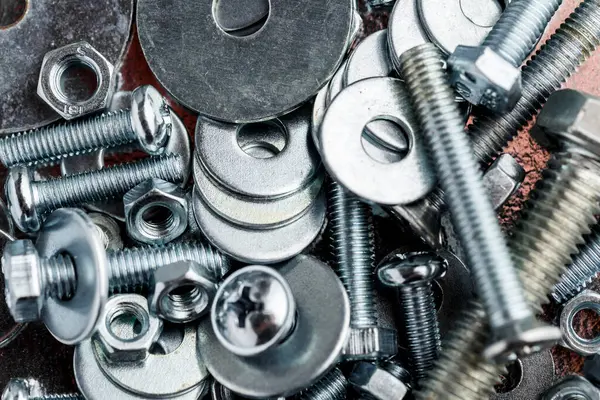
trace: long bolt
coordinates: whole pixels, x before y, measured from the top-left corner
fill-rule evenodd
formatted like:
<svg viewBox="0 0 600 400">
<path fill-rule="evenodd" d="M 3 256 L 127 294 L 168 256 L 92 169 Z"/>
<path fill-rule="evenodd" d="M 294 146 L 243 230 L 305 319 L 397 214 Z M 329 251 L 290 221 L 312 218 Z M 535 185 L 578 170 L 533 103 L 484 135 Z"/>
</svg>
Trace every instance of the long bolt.
<svg viewBox="0 0 600 400">
<path fill-rule="evenodd" d="M 346 398 L 347 388 L 348 384 L 346 379 L 342 372 L 337 368 L 335 368 L 314 384 L 303 392 L 298 397 L 299 400 L 345 400 Z"/>
<path fill-rule="evenodd" d="M 468 138 L 464 132 L 462 118 L 454 100 L 454 93 L 449 85 L 446 72 L 441 63 L 442 54 L 433 44 L 429 43 L 415 47 L 401 56 L 402 72 L 412 97 L 413 103 L 430 149 L 442 188 L 445 192 L 454 227 L 463 246 L 481 298 L 484 304 L 496 342 L 502 349 L 494 347 L 498 354 L 489 353 L 490 357 L 504 357 L 514 352 L 529 351 L 528 346 L 522 347 L 524 333 L 534 329 L 535 317 L 526 300 L 503 235 L 484 187 L 479 166 L 472 152 Z"/>
<path fill-rule="evenodd" d="M 0 161 L 7 167 L 19 164 L 31 165 L 39 163 L 47 163 L 56 162 L 63 158 L 95 151 L 104 148 L 114 147 L 134 142 L 138 142 L 144 150 L 151 154 L 157 154 L 161 152 L 168 139 L 171 129 L 171 111 L 158 91 L 151 86 L 142 86 L 133 91 L 131 109 L 121 110 L 90 118 L 14 134 L 0 138 Z"/>
<path fill-rule="evenodd" d="M 84 204 L 103 201 L 121 196 L 141 182 L 152 178 L 156 178 L 175 183 L 183 182 L 184 172 L 181 156 L 175 154 L 147 158 L 133 163 L 119 165 L 100 170 L 43 181 L 33 181 L 31 170 L 23 166 L 14 167 L 10 170 L 6 185 L 7 198 L 11 214 L 17 226 L 24 232 L 35 232 L 39 229 L 45 215 L 54 210 L 65 207 L 76 207 Z"/>
</svg>

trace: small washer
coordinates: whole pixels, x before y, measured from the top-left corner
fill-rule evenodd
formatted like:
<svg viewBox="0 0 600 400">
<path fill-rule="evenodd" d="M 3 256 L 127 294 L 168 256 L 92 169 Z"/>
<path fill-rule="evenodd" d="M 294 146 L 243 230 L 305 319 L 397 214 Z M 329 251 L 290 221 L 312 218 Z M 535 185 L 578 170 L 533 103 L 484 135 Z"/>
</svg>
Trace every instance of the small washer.
<svg viewBox="0 0 600 400">
<path fill-rule="evenodd" d="M 276 198 L 295 192 L 312 180 L 320 167 L 318 153 L 310 138 L 311 125 L 310 121 L 311 113 L 310 107 L 304 107 L 273 122 L 281 128 L 285 135 L 285 145 L 277 155 L 269 158 L 256 158 L 246 153 L 238 144 L 238 132 L 244 125 L 222 123 L 199 117 L 196 129 L 196 153 L 208 173 L 220 183 L 231 191 L 251 197 Z"/>
<path fill-rule="evenodd" d="M 238 226 L 224 220 L 214 213 L 203 201 L 195 189 L 192 201 L 196 220 L 203 233 L 209 241 L 223 252 L 240 261 L 249 263 L 268 264 L 280 262 L 291 258 L 298 254 L 311 244 L 321 231 L 324 224 L 326 213 L 325 196 L 324 191 L 319 195 L 312 206 L 297 220 L 283 227 L 272 229 L 252 230 Z"/>
<path fill-rule="evenodd" d="M 338 95 L 329 107 L 321 126 L 321 145 L 323 161 L 327 169 L 336 180 L 351 192 L 371 202 L 388 205 L 409 204 L 423 197 L 432 190 L 436 182 L 436 176 L 427 156 L 424 139 L 413 114 L 409 96 L 404 84 L 396 78 L 370 78 L 358 82 L 348 87 Z M 407 154 L 401 161 L 385 164 L 375 160 L 365 152 L 362 142 L 363 128 L 371 121 L 380 118 L 388 119 L 403 127 L 409 139 L 410 148 Z"/>
<path fill-rule="evenodd" d="M 588 309 L 594 311 L 600 315 L 600 293 L 590 290 L 584 290 L 568 302 L 565 305 L 560 315 L 560 329 L 562 333 L 562 345 L 584 356 L 588 356 L 600 353 L 600 336 L 593 339 L 585 339 L 579 336 L 573 327 L 573 321 L 575 316 L 579 311 Z"/>
<path fill-rule="evenodd" d="M 280 227 L 293 221 L 302 215 L 313 203 L 320 192 L 324 179 L 324 174 L 318 174 L 313 181 L 299 191 L 288 196 L 272 200 L 257 200 L 249 198 L 245 198 L 229 193 L 226 188 L 219 187 L 205 171 L 201 162 L 194 158 L 194 181 L 196 189 L 208 206 L 221 217 L 237 225 L 255 229 L 270 229 Z"/>
<path fill-rule="evenodd" d="M 265 121 L 287 113 L 312 97 L 329 80 L 340 64 L 354 36 L 355 26 L 355 5 L 353 0 L 304 0 L 300 1 L 270 0 L 270 12 L 263 27 L 256 33 L 241 37 L 227 33 L 217 25 L 213 12 L 214 1 L 180 0 L 174 8 L 172 0 L 140 0 L 137 7 L 137 24 L 140 41 L 144 54 L 152 70 L 160 82 L 178 101 L 194 111 L 219 120 L 239 123 Z"/>
<path fill-rule="evenodd" d="M 400 70 L 399 59 L 402 54 L 406 51 L 421 44 L 428 43 L 429 39 L 421 24 L 417 10 L 417 0 L 399 0 L 396 3 L 390 16 L 388 30 L 388 45 L 391 58 L 397 70 Z"/>
<path fill-rule="evenodd" d="M 57 254 L 66 253 L 72 257 L 77 279 L 77 287 L 73 296 L 68 300 L 60 300 L 52 298 L 48 298 L 42 312 L 42 319 L 50 332 L 56 339 L 65 344 L 74 345 L 90 337 L 94 330 L 108 297 L 108 267 L 105 250 L 101 238 L 97 235 L 95 226 L 91 219 L 81 210 L 64 208 L 54 211 L 45 221 L 36 242 L 36 247 L 41 257 L 49 258 Z"/>
<path fill-rule="evenodd" d="M 342 284 L 331 268 L 310 256 L 298 256 L 277 269 L 286 279 L 292 291 L 297 307 L 297 317 L 294 329 L 288 338 L 280 344 L 257 356 L 249 357 L 236 356 L 225 348 L 219 341 L 214 333 L 210 319 L 202 320 L 198 328 L 198 344 L 201 356 L 211 374 L 222 384 L 242 396 L 261 399 L 282 396 L 290 396 L 309 386 L 328 371 L 338 360 L 349 331 L 349 300 Z"/>
</svg>

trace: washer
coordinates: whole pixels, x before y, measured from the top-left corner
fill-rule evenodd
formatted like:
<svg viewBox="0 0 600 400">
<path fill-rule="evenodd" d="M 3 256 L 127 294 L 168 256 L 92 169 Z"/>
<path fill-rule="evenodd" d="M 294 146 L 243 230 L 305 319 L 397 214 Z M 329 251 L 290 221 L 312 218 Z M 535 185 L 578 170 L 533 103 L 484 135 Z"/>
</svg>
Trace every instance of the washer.
<svg viewBox="0 0 600 400">
<path fill-rule="evenodd" d="M 398 0 L 395 5 L 390 16 L 388 27 L 388 45 L 390 57 L 396 68 L 399 72 L 401 68 L 399 58 L 405 51 L 422 44 L 429 42 L 429 39 L 421 24 L 417 10 L 417 0 Z"/>
<path fill-rule="evenodd" d="M 568 302 L 565 305 L 560 315 L 560 329 L 562 333 L 562 340 L 561 345 L 570 349 L 584 356 L 588 356 L 600 353 L 600 336 L 593 339 L 585 339 L 579 336 L 573 327 L 573 321 L 575 316 L 579 311 L 588 309 L 600 314 L 600 293 L 590 290 L 584 290 Z"/>
<path fill-rule="evenodd" d="M 221 251 L 242 262 L 261 264 L 271 264 L 280 262 L 291 258 L 298 254 L 311 244 L 321 231 L 323 227 L 326 214 L 325 193 L 321 192 L 311 207 L 299 218 L 295 221 L 282 227 L 273 229 L 251 230 L 233 224 L 224 220 L 214 213 L 203 201 L 197 190 L 194 190 L 192 201 L 196 220 L 205 237 Z"/>
<path fill-rule="evenodd" d="M 311 120 L 310 107 L 304 107 L 273 122 L 285 133 L 285 142 L 277 155 L 269 158 L 256 158 L 246 153 L 238 144 L 238 133 L 243 125 L 223 123 L 199 117 L 196 129 L 196 152 L 206 171 L 223 186 L 234 192 L 251 197 L 268 198 L 278 198 L 297 191 L 313 179 L 321 167 L 318 153 L 310 138 Z"/>
<path fill-rule="evenodd" d="M 388 205 L 409 204 L 423 197 L 432 190 L 436 182 L 436 176 L 427 156 L 424 139 L 413 113 L 408 92 L 400 80 L 386 77 L 365 79 L 348 87 L 338 95 L 329 107 L 321 125 L 321 145 L 323 161 L 330 174 L 349 191 L 370 202 Z M 407 154 L 401 161 L 385 164 L 375 160 L 365 152 L 362 142 L 363 126 L 377 118 L 384 118 L 392 121 L 403 128 L 409 138 L 410 148 Z"/>
<path fill-rule="evenodd" d="M 220 0 L 215 4 L 214 13 L 215 21 L 218 21 L 218 25 L 226 32 L 233 32 L 242 30 L 258 23 L 269 15 L 269 0 Z"/>
<path fill-rule="evenodd" d="M 350 307 L 348 298 L 341 282 L 330 267 L 310 256 L 299 256 L 277 268 L 288 282 L 297 305 L 297 317 L 294 329 L 284 342 L 257 356 L 249 357 L 236 356 L 225 348 L 216 337 L 210 319 L 202 320 L 198 328 L 198 345 L 201 356 L 210 372 L 218 382 L 243 396 L 262 399 L 281 396 L 290 396 L 309 386 L 328 371 L 337 362 L 348 335 Z"/>
<path fill-rule="evenodd" d="M 297 192 L 283 198 L 272 200 L 256 200 L 248 198 L 243 198 L 230 193 L 224 188 L 218 186 L 205 172 L 201 163 L 195 157 L 194 162 L 194 181 L 196 189 L 206 204 L 219 216 L 235 224 L 253 229 L 270 229 L 280 227 L 293 221 L 302 215 L 313 203 L 320 192 L 324 179 L 324 174 L 318 174 L 313 181 Z"/>
<path fill-rule="evenodd" d="M 287 113 L 312 97 L 324 86 L 338 68 L 353 38 L 355 29 L 355 5 L 353 0 L 332 0 L 325 2 L 321 0 L 270 0 L 270 12 L 263 27 L 256 33 L 242 37 L 232 35 L 219 28 L 213 18 L 213 1 L 180 0 L 174 8 L 172 0 L 140 0 L 137 9 L 137 27 L 142 49 L 152 70 L 162 85 L 183 105 L 206 116 L 225 121 L 240 123 L 265 121 Z"/>
<path fill-rule="evenodd" d="M 388 77 L 393 71 L 393 66 L 389 57 L 388 44 L 388 30 L 384 29 L 373 33 L 368 36 L 359 43 L 349 57 L 343 75 L 343 85 L 344 87 L 364 79 L 375 77 Z"/>
<path fill-rule="evenodd" d="M 490 400 L 510 400 L 539 399 L 542 394 L 553 384 L 556 378 L 554 361 L 550 350 L 545 350 L 517 360 L 521 370 L 521 378 L 514 389 L 505 393 L 498 393 L 490 396 Z"/>
<path fill-rule="evenodd" d="M 452 53 L 458 45 L 473 46 L 480 45 L 499 18 L 503 10 L 503 5 L 497 0 L 449 0 L 440 2 L 439 0 L 416 0 L 418 13 L 422 26 L 429 38 L 433 42 L 446 54 Z"/>
</svg>

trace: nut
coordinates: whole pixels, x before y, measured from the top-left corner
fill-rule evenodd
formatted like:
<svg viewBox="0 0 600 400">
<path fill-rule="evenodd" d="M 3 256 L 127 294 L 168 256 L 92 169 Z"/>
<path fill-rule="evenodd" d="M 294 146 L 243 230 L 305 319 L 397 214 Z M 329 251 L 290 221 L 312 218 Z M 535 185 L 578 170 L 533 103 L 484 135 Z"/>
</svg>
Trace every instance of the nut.
<svg viewBox="0 0 600 400">
<path fill-rule="evenodd" d="M 12 242 L 7 243 L 2 259 L 2 268 L 5 278 L 5 292 L 6 302 L 13 317 L 16 322 L 26 322 L 35 321 L 40 318 L 40 314 L 44 299 L 44 290 L 40 276 L 39 254 L 33 244 L 30 240 L 17 240 Z"/>
<path fill-rule="evenodd" d="M 108 362 L 138 362 L 146 359 L 152 346 L 158 339 L 162 331 L 163 325 L 161 320 L 154 316 L 150 315 L 146 298 L 136 294 L 114 295 L 106 304 L 94 337 L 99 349 Z M 140 323 L 141 327 L 136 324 Z"/>
<path fill-rule="evenodd" d="M 451 80 L 457 91 L 461 95 L 472 104 L 484 106 L 495 112 L 504 113 L 512 109 L 521 96 L 521 77 L 520 70 L 488 47 L 480 47 L 458 46 L 455 51 L 448 59 L 448 63 L 452 70 Z"/>
<path fill-rule="evenodd" d="M 38 95 L 63 118 L 69 120 L 107 108 L 116 85 L 113 65 L 87 42 L 78 42 L 51 51 L 46 54 L 42 64 L 37 90 Z M 86 88 L 90 82 L 82 81 L 79 76 L 75 84 L 71 83 L 68 75 L 74 68 L 78 68 L 82 71 L 94 73 L 96 78 L 94 88 L 88 87 L 86 89 L 94 89 L 93 94 L 85 93 L 81 90 Z M 75 93 L 68 87 L 73 87 L 82 93 Z"/>
<path fill-rule="evenodd" d="M 202 268 L 198 263 L 191 261 L 182 261 L 163 266 L 157 269 L 154 274 L 154 287 L 149 297 L 150 311 L 156 315 L 166 320 L 177 323 L 187 323 L 207 314 L 217 291 L 217 285 L 214 278 L 207 270 Z"/>
<path fill-rule="evenodd" d="M 347 343 L 343 351 L 344 360 L 353 360 L 374 359 L 387 358 L 396 354 L 398 350 L 397 339 L 397 332 L 393 329 L 378 327 L 359 328 L 351 327 Z"/>
<path fill-rule="evenodd" d="M 398 377 L 387 371 L 382 367 L 366 362 L 359 362 L 354 367 L 348 379 L 349 384 L 361 393 L 366 394 L 378 400 L 399 400 L 404 398 L 409 391 L 409 386 Z"/>
<path fill-rule="evenodd" d="M 568 376 L 557 383 L 541 396 L 540 400 L 569 400 L 573 399 L 582 400 L 600 400 L 600 390 L 583 377 L 577 376 Z"/>
<path fill-rule="evenodd" d="M 185 232 L 188 222 L 188 205 L 185 193 L 178 185 L 154 178 L 141 183 L 125 194 L 124 199 L 124 208 L 128 233 L 131 238 L 143 243 L 157 245 L 165 244 L 177 238 Z"/>
<path fill-rule="evenodd" d="M 484 175 L 484 184 L 488 190 L 494 209 L 499 209 L 518 188 L 525 178 L 525 171 L 511 155 L 507 154 L 501 154 L 487 170 Z"/>
<path fill-rule="evenodd" d="M 582 338 L 578 335 L 573 326 L 573 321 L 578 312 L 586 309 L 590 309 L 600 313 L 600 294 L 591 290 L 585 290 L 565 304 L 560 316 L 560 329 L 562 333 L 562 345 L 582 355 L 593 355 L 600 352 L 600 340 L 594 339 L 590 340 Z"/>
</svg>

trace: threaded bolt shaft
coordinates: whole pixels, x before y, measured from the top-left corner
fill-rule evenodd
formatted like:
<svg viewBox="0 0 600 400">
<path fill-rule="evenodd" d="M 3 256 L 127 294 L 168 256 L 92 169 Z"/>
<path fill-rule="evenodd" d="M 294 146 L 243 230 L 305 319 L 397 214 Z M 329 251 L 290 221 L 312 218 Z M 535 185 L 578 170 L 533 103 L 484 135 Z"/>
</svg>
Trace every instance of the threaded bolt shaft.
<svg viewBox="0 0 600 400">
<path fill-rule="evenodd" d="M 355 196 L 345 191 L 337 182 L 331 181 L 329 188 L 329 197 L 328 201 L 331 242 L 331 252 L 341 280 L 348 293 L 351 306 L 351 326 L 357 328 L 365 328 L 377 325 L 377 317 L 374 300 L 374 288 L 373 275 L 375 258 L 374 249 L 374 231 L 370 207 Z"/>
<path fill-rule="evenodd" d="M 346 399 L 347 385 L 347 381 L 345 377 L 339 369 L 335 368 L 314 384 L 299 395 L 299 400 L 342 400 Z"/>
<path fill-rule="evenodd" d="M 45 395 L 41 397 L 34 397 L 29 400 L 84 400 L 86 399 L 82 396 L 77 394 L 56 394 L 52 395 Z"/>
<path fill-rule="evenodd" d="M 583 290 L 600 272 L 600 226 L 597 225 L 592 228 L 592 233 L 587 237 L 584 245 L 580 247 L 579 252 L 573 259 L 573 261 L 561 278 L 559 282 L 554 286 L 552 297 L 559 303 L 563 303 L 569 300 Z"/>
<path fill-rule="evenodd" d="M 444 69 L 440 61 L 442 54 L 433 44 L 427 43 L 405 52 L 401 58 L 402 72 L 410 92 L 416 112 L 424 131 L 452 217 L 454 227 L 463 246 L 496 339 L 512 341 L 514 335 L 525 327 L 531 326 L 536 319 L 527 303 L 504 238 L 483 184 L 481 172 L 463 129 L 463 123 Z"/>
<path fill-rule="evenodd" d="M 492 160 L 514 136 L 532 120 L 546 102 L 550 94 L 559 89 L 569 76 L 584 62 L 588 59 L 600 43 L 600 4 L 593 0 L 586 0 L 580 5 L 522 69 L 522 95 L 520 99 L 512 110 L 502 115 L 482 114 L 477 116 L 474 123 L 468 129 L 475 155 L 482 163 L 489 164 Z M 510 6 L 524 3 L 520 0 L 512 2 Z"/>
</svg>

